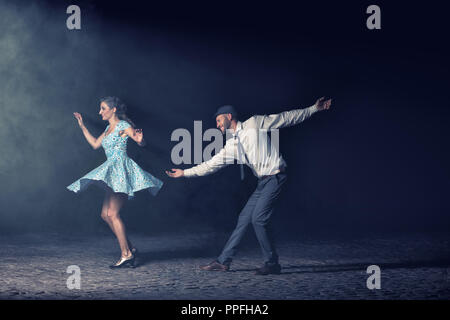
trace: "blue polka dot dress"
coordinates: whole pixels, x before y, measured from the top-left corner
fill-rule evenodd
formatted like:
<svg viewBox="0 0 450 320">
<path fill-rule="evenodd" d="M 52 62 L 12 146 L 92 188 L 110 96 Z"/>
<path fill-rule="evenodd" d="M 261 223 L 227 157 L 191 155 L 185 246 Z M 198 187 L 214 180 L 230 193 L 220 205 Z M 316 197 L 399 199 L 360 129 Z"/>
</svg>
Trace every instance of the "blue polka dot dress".
<svg viewBox="0 0 450 320">
<path fill-rule="evenodd" d="M 102 147 L 104 148 L 107 159 L 103 164 L 88 173 L 84 176 L 67 187 L 70 191 L 77 192 L 84 190 L 91 184 L 95 184 L 106 189 L 110 188 L 114 192 L 126 193 L 130 199 L 134 197 L 134 193 L 141 190 L 146 189 L 155 196 L 162 187 L 163 182 L 141 168 L 127 155 L 126 151 L 128 136 L 120 137 L 119 132 L 131 126 L 128 122 L 122 120 L 118 122 L 114 131 L 104 137 L 102 141 Z M 108 124 L 105 133 L 110 128 Z"/>
</svg>

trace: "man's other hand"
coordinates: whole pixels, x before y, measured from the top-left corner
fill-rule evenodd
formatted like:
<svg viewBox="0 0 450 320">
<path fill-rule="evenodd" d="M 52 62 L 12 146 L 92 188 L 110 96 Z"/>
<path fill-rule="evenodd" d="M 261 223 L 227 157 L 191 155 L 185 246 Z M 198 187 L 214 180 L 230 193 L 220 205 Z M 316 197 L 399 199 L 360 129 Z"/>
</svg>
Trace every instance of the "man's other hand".
<svg viewBox="0 0 450 320">
<path fill-rule="evenodd" d="M 330 108 L 332 99 L 325 100 L 325 97 L 322 97 L 318 99 L 315 104 L 316 104 L 317 107 L 319 111 L 323 110 L 328 110 Z"/>
<path fill-rule="evenodd" d="M 165 171 L 168 176 L 174 178 L 179 178 L 184 176 L 184 170 L 180 169 L 172 169 L 169 171 Z"/>
</svg>

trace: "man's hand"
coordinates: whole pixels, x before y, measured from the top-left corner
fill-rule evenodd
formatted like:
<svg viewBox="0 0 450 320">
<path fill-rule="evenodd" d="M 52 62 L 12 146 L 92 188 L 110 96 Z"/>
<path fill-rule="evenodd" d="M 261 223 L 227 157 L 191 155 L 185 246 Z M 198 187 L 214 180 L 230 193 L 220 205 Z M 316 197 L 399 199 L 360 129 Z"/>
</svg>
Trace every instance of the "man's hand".
<svg viewBox="0 0 450 320">
<path fill-rule="evenodd" d="M 317 107 L 317 108 L 319 111 L 324 110 L 328 110 L 330 108 L 332 99 L 325 100 L 325 99 L 326 98 L 322 97 L 318 99 L 315 104 Z"/>
<path fill-rule="evenodd" d="M 172 169 L 169 171 L 165 171 L 168 176 L 174 178 L 179 178 L 184 176 L 184 170 L 180 169 Z"/>
</svg>

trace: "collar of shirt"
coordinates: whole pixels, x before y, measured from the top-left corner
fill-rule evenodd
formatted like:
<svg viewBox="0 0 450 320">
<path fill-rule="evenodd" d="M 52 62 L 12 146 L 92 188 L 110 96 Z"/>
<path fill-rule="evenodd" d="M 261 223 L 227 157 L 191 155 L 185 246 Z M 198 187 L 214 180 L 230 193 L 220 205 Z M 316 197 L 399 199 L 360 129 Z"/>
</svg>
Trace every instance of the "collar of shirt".
<svg viewBox="0 0 450 320">
<path fill-rule="evenodd" d="M 232 134 L 234 138 L 240 130 L 241 131 L 243 128 L 242 122 L 238 121 L 237 122 L 236 127 L 234 131 L 233 130 Z"/>
</svg>

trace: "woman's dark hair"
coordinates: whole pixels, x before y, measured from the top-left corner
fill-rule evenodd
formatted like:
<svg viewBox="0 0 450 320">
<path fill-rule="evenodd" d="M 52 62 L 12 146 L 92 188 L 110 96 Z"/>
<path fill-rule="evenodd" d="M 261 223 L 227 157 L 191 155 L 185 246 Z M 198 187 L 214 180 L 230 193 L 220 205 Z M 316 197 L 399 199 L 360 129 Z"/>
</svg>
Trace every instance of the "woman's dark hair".
<svg viewBox="0 0 450 320">
<path fill-rule="evenodd" d="M 119 119 L 126 121 L 134 128 L 136 128 L 135 127 L 134 123 L 130 120 L 126 114 L 127 108 L 127 107 L 118 97 L 112 96 L 107 96 L 109 97 L 104 97 L 100 99 L 100 103 L 104 102 L 105 103 L 107 104 L 109 108 L 116 108 L 116 115 L 117 115 Z"/>
</svg>

